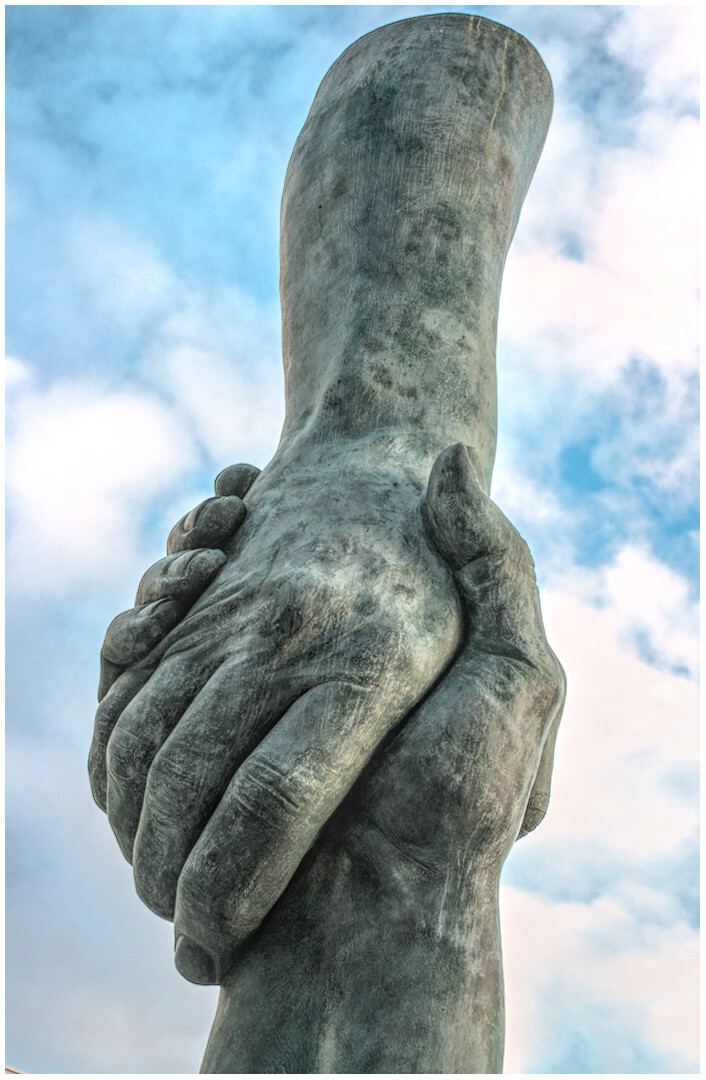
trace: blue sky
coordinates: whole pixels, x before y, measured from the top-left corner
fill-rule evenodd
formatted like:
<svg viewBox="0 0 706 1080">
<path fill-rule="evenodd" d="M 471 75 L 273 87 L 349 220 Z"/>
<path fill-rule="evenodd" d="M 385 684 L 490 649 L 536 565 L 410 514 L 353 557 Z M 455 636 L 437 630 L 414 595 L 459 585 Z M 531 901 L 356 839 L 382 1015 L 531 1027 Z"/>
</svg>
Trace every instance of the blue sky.
<svg viewBox="0 0 706 1080">
<path fill-rule="evenodd" d="M 106 821 L 91 801 L 85 770 L 102 636 L 112 615 L 129 606 L 144 568 L 159 557 L 172 523 L 209 493 L 217 471 L 235 460 L 265 465 L 276 445 L 283 416 L 278 291 L 278 204 L 288 156 L 325 70 L 355 37 L 394 19 L 445 9 L 483 14 L 523 32 L 540 51 L 553 77 L 556 99 L 552 128 L 523 212 L 505 273 L 498 347 L 499 443 L 492 495 L 525 536 L 535 556 L 548 633 L 568 672 L 569 697 L 558 748 L 552 806 L 541 828 L 517 846 L 506 867 L 502 896 L 508 1019 L 506 1072 L 669 1073 L 698 1070 L 696 712 L 698 541 L 697 8 L 668 6 L 8 6 L 6 8 L 7 71 L 7 1060 L 30 1072 L 188 1072 L 197 1070 L 215 1004 L 215 991 L 187 985 L 172 966 L 171 928 L 141 905 Z"/>
</svg>

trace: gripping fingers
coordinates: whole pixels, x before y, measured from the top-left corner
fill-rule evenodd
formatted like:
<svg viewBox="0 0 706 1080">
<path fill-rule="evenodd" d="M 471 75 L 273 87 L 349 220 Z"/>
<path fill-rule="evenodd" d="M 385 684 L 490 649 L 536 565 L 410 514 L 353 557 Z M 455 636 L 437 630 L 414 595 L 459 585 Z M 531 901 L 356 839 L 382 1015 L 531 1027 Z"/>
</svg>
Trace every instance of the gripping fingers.
<svg viewBox="0 0 706 1080">
<path fill-rule="evenodd" d="M 119 614 L 111 623 L 105 637 L 102 654 L 108 661 L 116 665 L 129 666 L 144 658 L 181 618 L 184 609 L 177 601 L 165 599 L 141 605 Z"/>
<path fill-rule="evenodd" d="M 177 886 L 184 863 L 241 762 L 254 749 L 272 725 L 276 723 L 298 695 L 287 680 L 272 681 L 271 667 L 247 656 L 238 663 L 225 663 L 213 672 L 200 690 L 166 739 L 168 724 L 159 724 L 160 702 L 145 708 L 144 696 L 155 697 L 148 686 L 120 721 L 110 746 L 113 767 L 109 787 L 109 815 L 115 810 L 113 827 L 127 850 L 134 844 L 135 885 L 139 896 L 157 915 L 172 918 Z M 146 740 L 151 742 L 150 755 L 144 753 Z M 182 674 L 177 666 L 176 678 Z"/>
<path fill-rule="evenodd" d="M 246 508 L 242 500 L 261 471 L 252 465 L 242 463 L 229 466 L 218 475 L 214 483 L 215 497 L 205 501 L 184 516 L 171 531 L 167 544 L 167 553 L 170 555 L 180 551 L 201 548 L 221 548 L 238 528 L 246 515 Z"/>
<path fill-rule="evenodd" d="M 144 658 L 175 624 L 211 582 L 226 560 L 225 553 L 217 549 L 227 541 L 242 523 L 246 513 L 242 499 L 260 471 L 251 465 L 239 464 L 228 467 L 220 473 L 215 482 L 216 498 L 207 501 L 187 514 L 172 530 L 168 544 L 169 555 L 149 568 L 141 580 L 135 602 L 138 610 L 122 613 L 110 625 L 102 651 L 98 695 L 100 702 L 126 668 Z M 162 600 L 178 601 L 183 607 L 159 606 L 156 602 Z"/>
<path fill-rule="evenodd" d="M 175 913 L 176 965 L 184 977 L 199 984 L 212 984 L 222 982 L 242 941 L 257 927 L 285 889 L 319 831 L 352 786 L 387 726 L 397 719 L 376 689 L 339 682 L 320 685 L 299 698 L 239 768 L 190 854 L 179 879 Z"/>
<path fill-rule="evenodd" d="M 134 608 L 117 616 L 109 626 L 101 653 L 101 670 L 98 689 L 99 707 L 96 717 L 94 737 L 89 755 L 89 772 L 94 799 L 102 809 L 106 810 L 107 790 L 106 747 L 121 714 L 151 676 L 147 671 L 125 670 L 146 657 L 153 647 L 161 641 L 210 583 L 226 560 L 225 554 L 215 548 L 229 539 L 242 522 L 246 512 L 242 499 L 260 471 L 253 466 L 241 464 L 224 469 L 215 481 L 216 498 L 197 508 L 176 526 L 178 554 L 169 556 L 150 567 L 141 580 Z M 196 551 L 181 551 L 186 547 L 194 547 Z M 183 526 L 190 517 L 189 527 Z"/>
<path fill-rule="evenodd" d="M 475 449 L 459 443 L 444 450 L 436 460 L 430 474 L 427 493 L 422 510 L 427 529 L 435 545 L 451 566 L 456 570 L 473 559 L 504 550 L 521 540 L 518 533 L 485 492 L 481 484 L 482 475 L 479 457 Z"/>
<path fill-rule="evenodd" d="M 158 644 L 183 616 L 184 607 L 176 601 L 167 598 L 150 603 L 144 604 L 121 613 L 112 621 L 106 633 L 101 653 L 101 671 L 98 693 L 99 701 L 103 699 L 112 685 L 124 670 L 143 659 Z"/>
<path fill-rule="evenodd" d="M 532 558 L 524 540 L 482 488 L 479 457 L 474 449 L 457 443 L 440 454 L 431 472 L 423 514 L 428 533 L 439 550 L 456 570 L 455 578 L 466 615 L 467 639 L 463 654 L 456 661 L 453 678 L 461 678 L 464 670 L 475 671 L 479 655 L 494 659 L 503 666 L 515 704 L 507 706 L 508 715 L 524 713 L 530 758 L 539 753 L 537 772 L 530 791 L 520 836 L 531 830 L 542 820 L 548 804 L 555 741 L 566 693 L 566 681 L 562 667 L 546 640 Z M 472 701 L 474 680 L 468 681 L 468 697 Z M 431 695 L 429 709 L 437 696 Z M 449 677 L 444 685 L 452 685 Z"/>
<path fill-rule="evenodd" d="M 148 603 L 161 598 L 171 598 L 187 605 L 192 604 L 211 582 L 226 560 L 226 556 L 222 551 L 203 548 L 192 551 L 186 551 L 166 557 L 151 566 L 142 577 L 137 593 L 136 600 L 137 605 Z"/>
<path fill-rule="evenodd" d="M 171 555 L 181 551 L 204 547 L 222 547 L 241 524 L 246 515 L 246 506 L 239 496 L 217 496 L 204 502 L 184 516 L 171 530 L 167 543 L 167 554 Z"/>
<path fill-rule="evenodd" d="M 543 746 L 536 775 L 531 789 L 518 839 L 526 835 L 537 827 L 545 817 L 549 804 L 551 789 L 551 782 L 557 734 L 563 711 L 565 696 L 565 679 L 563 671 L 559 665 L 563 682 L 560 692 L 561 700 L 553 719 Z"/>
<path fill-rule="evenodd" d="M 247 512 L 242 499 L 261 470 L 246 464 L 237 464 L 224 469 L 215 480 L 215 497 L 204 502 L 184 516 L 171 531 L 167 544 L 168 556 L 150 567 L 141 580 L 136 599 L 137 605 L 164 597 L 169 597 L 192 604 L 210 582 L 226 560 L 224 553 L 219 550 L 239 527 Z"/>
<path fill-rule="evenodd" d="M 558 661 L 547 644 L 542 619 L 532 557 L 524 540 L 502 512 L 483 490 L 480 481 L 480 465 L 477 453 L 472 447 L 456 444 L 443 452 L 437 459 L 431 472 L 423 513 L 427 529 L 434 543 L 456 572 L 456 581 L 466 611 L 471 643 L 485 651 L 515 657 L 559 678 Z"/>
<path fill-rule="evenodd" d="M 132 862 L 133 844 L 142 810 L 148 774 L 154 758 L 167 738 L 210 677 L 213 666 L 217 666 L 219 660 L 213 660 L 212 666 L 205 666 L 198 660 L 178 656 L 163 660 L 144 687 L 125 706 L 115 724 L 106 749 L 107 784 L 106 801 L 109 820 L 125 858 Z M 160 866 L 166 857 L 163 850 L 158 859 Z M 174 815 L 179 820 L 184 805 Z"/>
</svg>

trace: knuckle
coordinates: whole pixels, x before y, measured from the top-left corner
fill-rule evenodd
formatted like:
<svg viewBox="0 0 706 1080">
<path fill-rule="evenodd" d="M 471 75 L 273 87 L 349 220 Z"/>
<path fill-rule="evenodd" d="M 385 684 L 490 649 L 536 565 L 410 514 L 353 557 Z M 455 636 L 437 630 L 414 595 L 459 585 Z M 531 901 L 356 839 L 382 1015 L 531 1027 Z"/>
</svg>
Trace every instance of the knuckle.
<svg viewBox="0 0 706 1080">
<path fill-rule="evenodd" d="M 188 918 L 190 925 L 199 924 L 202 930 L 207 928 L 210 924 L 218 922 L 218 913 L 225 900 L 224 891 L 220 886 L 224 865 L 223 852 L 213 846 L 200 843 L 189 855 L 182 868 L 178 879 L 177 890 L 177 906 L 181 919 Z"/>
<path fill-rule="evenodd" d="M 136 595 L 136 606 L 147 604 L 168 594 L 172 576 L 169 570 L 175 561 L 175 556 L 166 556 L 148 568 L 141 578 Z"/>
<path fill-rule="evenodd" d="M 101 747 L 97 747 L 94 741 L 89 753 L 88 764 L 89 780 L 93 797 L 98 806 L 105 812 L 107 805 L 106 795 L 107 791 L 105 757 Z"/>
<path fill-rule="evenodd" d="M 101 653 L 100 664 L 100 673 L 98 689 L 98 696 L 99 702 L 103 700 L 111 688 L 124 671 L 124 667 L 113 663 Z"/>
<path fill-rule="evenodd" d="M 297 815 L 301 810 L 305 800 L 305 792 L 301 781 L 292 770 L 285 770 L 276 762 L 260 754 L 238 772 L 235 783 L 234 796 L 241 808 L 250 815 L 259 819 L 267 826 L 275 825 L 282 817 L 292 817 Z"/>
<path fill-rule="evenodd" d="M 167 543 L 167 551 L 169 555 L 202 546 L 214 547 L 227 537 L 240 525 L 247 513 L 246 507 L 242 499 L 235 495 L 215 496 L 201 503 L 182 518 L 171 530 Z"/>
<path fill-rule="evenodd" d="M 227 533 L 231 532 L 246 514 L 246 506 L 238 496 L 223 496 L 221 497 L 214 497 L 202 504 L 190 525 L 193 532 L 197 535 L 203 534 L 205 535 Z"/>
<path fill-rule="evenodd" d="M 120 703 L 113 697 L 105 696 L 99 705 L 95 715 L 94 732 L 94 744 L 99 744 L 104 749 L 112 733 L 120 713 Z"/>
<path fill-rule="evenodd" d="M 146 752 L 142 741 L 130 731 L 124 727 L 116 726 L 109 740 L 106 753 L 107 772 L 118 780 L 134 780 L 144 768 Z"/>
<path fill-rule="evenodd" d="M 519 532 L 507 519 L 503 537 L 505 570 L 512 576 L 516 575 L 524 581 L 536 587 L 535 563 L 528 545 Z"/>
<path fill-rule="evenodd" d="M 146 656 L 174 620 L 175 612 L 171 610 L 172 601 L 165 600 L 150 604 L 143 604 L 119 614 L 110 625 L 107 631 L 102 651 L 102 658 L 116 665 L 129 666 Z"/>
<path fill-rule="evenodd" d="M 146 789 L 145 801 L 152 813 L 163 814 L 169 817 L 180 816 L 193 806 L 198 806 L 203 799 L 203 791 L 193 768 L 178 756 L 163 749 L 155 757 L 149 770 Z"/>
<path fill-rule="evenodd" d="M 544 642 L 543 646 L 534 657 L 533 665 L 539 676 L 536 689 L 537 697 L 548 715 L 555 713 L 557 709 L 563 705 L 566 692 L 566 680 L 563 668 L 548 644 Z"/>
<path fill-rule="evenodd" d="M 564 670 L 561 664 L 550 648 L 551 660 L 547 674 L 548 688 L 552 694 L 555 706 L 559 707 L 563 705 L 566 695 L 567 684 Z"/>
<path fill-rule="evenodd" d="M 155 861 L 152 857 L 145 860 L 138 855 L 138 843 L 136 843 L 133 859 L 135 890 L 142 901 L 149 909 L 162 918 L 172 920 L 174 916 L 174 904 L 179 868 L 172 868 L 169 874 L 162 863 L 160 874 L 155 871 Z"/>
</svg>

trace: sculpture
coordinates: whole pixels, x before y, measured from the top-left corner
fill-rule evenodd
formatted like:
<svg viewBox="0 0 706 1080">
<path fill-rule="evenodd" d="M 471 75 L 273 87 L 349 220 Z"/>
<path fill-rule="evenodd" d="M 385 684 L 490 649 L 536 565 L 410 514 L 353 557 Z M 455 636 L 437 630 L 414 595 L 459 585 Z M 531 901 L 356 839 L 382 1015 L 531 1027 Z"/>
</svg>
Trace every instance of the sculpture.
<svg viewBox="0 0 706 1080">
<path fill-rule="evenodd" d="M 564 675 L 544 636 L 531 557 L 523 540 L 488 497 L 495 445 L 495 341 L 501 271 L 551 114 L 551 84 L 538 54 L 518 33 L 478 17 L 446 13 L 392 23 L 356 41 L 326 74 L 291 157 L 282 204 L 281 284 L 287 413 L 279 449 L 265 471 L 234 465 L 216 480 L 216 496 L 182 519 L 169 536 L 168 555 L 142 579 L 135 609 L 116 618 L 106 637 L 90 771 L 95 795 L 135 871 L 136 890 L 155 912 L 175 922 L 177 967 L 191 981 L 223 985 L 202 1071 L 209 1072 L 498 1072 L 502 1067 L 503 1013 L 497 894 L 500 869 L 516 837 L 536 825 L 546 809 L 555 735 L 564 695 Z"/>
</svg>

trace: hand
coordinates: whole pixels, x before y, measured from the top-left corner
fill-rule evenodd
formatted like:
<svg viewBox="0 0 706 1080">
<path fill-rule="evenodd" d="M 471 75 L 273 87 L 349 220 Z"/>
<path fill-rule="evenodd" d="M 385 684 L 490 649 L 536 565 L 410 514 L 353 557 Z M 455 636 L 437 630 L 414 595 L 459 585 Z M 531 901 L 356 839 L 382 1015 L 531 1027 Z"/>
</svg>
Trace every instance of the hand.
<svg viewBox="0 0 706 1080">
<path fill-rule="evenodd" d="M 464 853 L 469 860 L 496 854 L 492 861 L 499 870 L 515 840 L 537 827 L 548 807 L 555 740 L 566 694 L 565 673 L 545 637 L 532 557 L 524 540 L 480 486 L 474 451 L 457 443 L 439 456 L 432 470 L 424 513 L 430 536 L 454 570 L 467 626 L 462 647 L 445 677 L 409 719 L 359 791 L 369 819 L 396 844 L 442 865 Z M 406 784 L 409 802 L 422 800 L 425 813 L 401 813 L 400 791 Z M 394 796 L 389 784 L 395 776 Z"/>
<path fill-rule="evenodd" d="M 460 848 L 479 848 L 476 821 L 488 823 L 489 813 L 506 815 L 506 827 L 494 830 L 493 841 L 504 853 L 517 836 L 536 826 L 547 807 L 554 741 L 560 708 L 554 708 L 563 694 L 563 674 L 544 637 L 531 559 L 522 539 L 478 486 L 474 474 L 474 457 L 457 445 L 441 455 L 431 475 L 424 515 L 435 544 L 455 569 L 470 631 L 451 671 L 410 720 L 357 792 L 369 791 L 358 799 L 368 808 L 367 829 L 372 822 L 396 844 L 420 845 L 420 832 L 426 831 L 425 845 L 434 848 L 442 838 L 452 851 L 432 857 L 435 863 L 451 855 L 456 865 Z M 495 791 L 492 768 L 481 769 L 470 779 L 457 764 L 474 756 L 479 762 L 488 760 L 503 777 L 514 770 L 514 791 Z M 494 707 L 487 691 L 503 671 L 508 688 L 507 704 Z M 452 732 L 459 745 L 449 746 L 444 756 L 438 754 L 438 731 Z M 214 921 L 221 925 L 227 896 L 212 895 L 209 902 L 217 913 Z M 130 623 L 122 622 L 119 633 L 126 653 L 132 648 Z M 218 536 L 201 531 L 199 544 L 219 543 Z M 449 829 L 449 807 L 455 808 L 456 825 Z M 510 755 L 521 751 L 522 760 L 511 764 Z M 423 815 L 413 811 L 418 801 L 426 808 Z M 406 813 L 403 792 L 412 803 Z M 165 631 L 157 623 L 154 638 Z M 402 835 L 412 829 L 413 839 Z"/>
<path fill-rule="evenodd" d="M 355 463 L 349 455 L 329 463 L 324 484 L 318 467 L 268 468 L 248 491 L 248 513 L 217 576 L 186 616 L 149 655 L 119 676 L 99 707 L 97 749 L 93 751 L 94 787 L 100 796 L 100 773 L 105 771 L 106 808 L 122 850 L 134 863 L 137 891 L 153 910 L 176 921 L 178 967 L 195 981 L 214 982 L 222 976 L 217 967 L 194 971 L 193 925 L 209 924 L 211 936 L 220 936 L 220 899 L 227 878 L 229 912 L 227 944 L 231 951 L 257 926 L 281 894 L 316 835 L 353 784 L 382 738 L 409 712 L 452 658 L 461 637 L 460 609 L 450 570 L 428 540 L 419 509 L 420 486 L 403 471 Z M 109 727 L 105 766 L 98 765 Z"/>
</svg>

